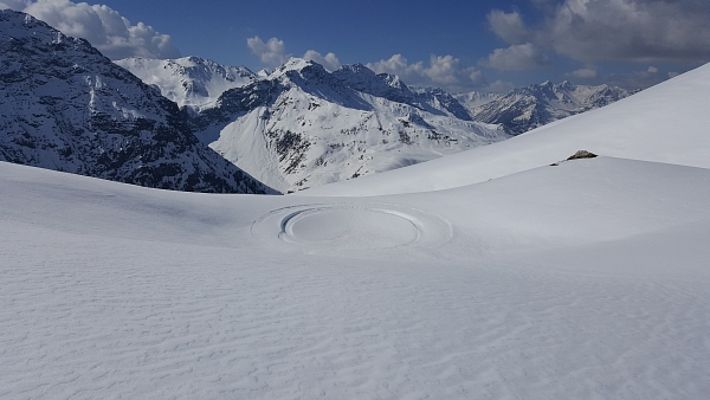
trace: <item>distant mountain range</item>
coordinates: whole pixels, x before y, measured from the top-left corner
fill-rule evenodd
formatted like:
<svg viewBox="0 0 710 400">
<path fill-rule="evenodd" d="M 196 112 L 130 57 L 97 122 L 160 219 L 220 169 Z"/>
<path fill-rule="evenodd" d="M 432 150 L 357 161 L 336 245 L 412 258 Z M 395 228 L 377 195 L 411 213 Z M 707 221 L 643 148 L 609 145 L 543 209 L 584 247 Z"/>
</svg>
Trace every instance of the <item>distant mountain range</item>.
<svg viewBox="0 0 710 400">
<path fill-rule="evenodd" d="M 330 73 L 317 63 L 300 59 L 292 59 L 266 77 L 246 86 L 227 91 L 218 99 L 214 108 L 202 111 L 192 122 L 196 136 L 230 161 L 270 186 L 286 192 L 343 180 L 421 162 L 484 144 L 506 139 L 508 135 L 498 126 L 474 122 L 457 102 L 449 104 L 436 93 L 418 93 L 411 90 L 396 77 L 384 74 L 377 75 L 362 65 L 347 66 Z"/>
<path fill-rule="evenodd" d="M 378 74 L 361 64 L 346 65 L 331 73 L 313 61 L 293 58 L 275 70 L 254 73 L 246 67 L 226 66 L 196 57 L 165 60 L 134 58 L 111 62 L 84 40 L 71 38 L 28 15 L 8 10 L 0 12 L 0 83 L 0 130 L 0 160 L 15 162 L 147 186 L 189 191 L 267 193 L 273 190 L 289 192 L 410 165 L 504 139 L 568 115 L 599 107 L 628 95 L 623 89 L 607 86 L 576 86 L 567 82 L 533 85 L 502 95 L 482 95 L 474 92 L 454 96 L 439 88 L 411 89 L 396 75 Z"/>
<path fill-rule="evenodd" d="M 542 83 L 514 89 L 503 95 L 479 94 L 475 92 L 458 95 L 458 99 L 469 105 L 469 112 L 474 120 L 487 123 L 500 124 L 512 135 L 517 135 L 557 120 L 592 109 L 599 108 L 628 96 L 632 93 L 622 88 L 604 84 L 595 86 L 581 85 L 574 85 L 567 81 L 556 83 L 548 81 Z"/>
<path fill-rule="evenodd" d="M 453 94 L 438 88 L 424 88 L 410 89 L 397 76 L 385 74 L 379 80 L 376 73 L 361 64 L 344 66 L 333 74 L 356 90 L 394 101 L 421 106 L 432 105 L 462 120 L 469 120 L 502 125 L 508 134 L 517 135 L 562 118 L 607 105 L 631 94 L 629 90 L 609 85 L 576 85 L 566 81 L 556 83 L 549 81 L 511 90 L 504 94 L 484 93 L 475 91 Z M 116 61 L 147 83 L 158 85 L 165 96 L 190 109 L 202 109 L 214 107 L 220 94 L 229 89 L 246 85 L 258 79 L 268 79 L 268 73 L 255 74 L 245 67 L 222 66 L 212 61 L 193 57 L 171 60 L 156 60 L 136 58 Z"/>
</svg>

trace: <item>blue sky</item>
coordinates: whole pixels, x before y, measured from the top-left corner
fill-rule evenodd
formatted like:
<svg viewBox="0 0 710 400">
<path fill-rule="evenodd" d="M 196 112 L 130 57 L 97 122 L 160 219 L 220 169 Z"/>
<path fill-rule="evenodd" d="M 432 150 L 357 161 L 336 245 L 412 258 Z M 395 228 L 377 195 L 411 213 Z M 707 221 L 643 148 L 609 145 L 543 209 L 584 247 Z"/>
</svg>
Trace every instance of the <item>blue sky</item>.
<svg viewBox="0 0 710 400">
<path fill-rule="evenodd" d="M 362 0 L 355 2 L 341 2 L 314 0 L 241 2 L 229 1 L 209 1 L 207 6 L 197 7 L 186 2 L 159 0 L 142 1 L 128 0 L 109 0 L 104 2 L 134 21 L 146 21 L 159 31 L 171 34 L 181 51 L 186 54 L 199 53 L 229 63 L 257 65 L 258 61 L 250 52 L 245 42 L 246 38 L 257 35 L 263 38 L 277 37 L 285 41 L 289 51 L 301 54 L 310 49 L 326 52 L 333 51 L 346 63 L 363 62 L 390 57 L 393 53 L 401 53 L 412 59 L 427 59 L 432 54 L 456 54 L 464 61 L 474 63 L 496 46 L 496 36 L 486 26 L 486 14 L 502 2 L 496 1 L 441 1 L 433 8 L 431 2 L 417 1 L 406 2 Z M 505 8 L 529 9 L 526 2 L 510 2 Z"/>
<path fill-rule="evenodd" d="M 407 83 L 444 87 L 453 90 L 498 90 L 539 81 L 568 79 L 580 83 L 607 82 L 632 87 L 644 87 L 709 61 L 710 55 L 710 0 L 530 0 L 484 1 L 443 0 L 435 1 L 326 1 L 318 0 L 245 2 L 218 0 L 200 2 L 172 0 L 107 0 L 79 3 L 68 0 L 0 0 L 0 5 L 28 12 L 71 35 L 85 37 L 109 57 L 142 56 L 161 58 L 190 55 L 205 57 L 227 64 L 245 65 L 253 69 L 275 66 L 289 56 L 307 56 L 335 69 L 342 63 L 363 63 L 378 71 L 400 74 Z"/>
</svg>

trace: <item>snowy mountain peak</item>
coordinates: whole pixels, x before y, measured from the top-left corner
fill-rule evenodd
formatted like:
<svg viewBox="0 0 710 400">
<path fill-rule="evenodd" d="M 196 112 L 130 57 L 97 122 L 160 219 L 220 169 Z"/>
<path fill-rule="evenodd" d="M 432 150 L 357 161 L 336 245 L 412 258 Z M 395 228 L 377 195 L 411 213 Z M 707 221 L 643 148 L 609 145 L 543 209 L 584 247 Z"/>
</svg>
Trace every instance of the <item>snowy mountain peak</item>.
<svg viewBox="0 0 710 400">
<path fill-rule="evenodd" d="M 5 10 L 0 12 L 0 116 L 0 160 L 75 173 L 146 186 L 177 190 L 216 192 L 248 192 L 263 193 L 269 190 L 198 141 L 189 130 L 186 117 L 173 102 L 161 96 L 159 91 L 112 62 L 84 40 L 68 37 L 50 26 L 23 13 Z"/>
<path fill-rule="evenodd" d="M 159 59 L 131 58 L 115 61 L 115 63 L 127 69 L 146 83 L 160 88 L 162 94 L 175 102 L 181 107 L 187 107 L 191 110 L 197 111 L 215 106 L 216 101 L 222 93 L 230 89 L 246 85 L 256 80 L 257 76 L 249 68 L 238 66 L 225 66 L 211 60 L 193 56 L 174 59 Z"/>
<path fill-rule="evenodd" d="M 382 78 L 388 85 L 392 87 L 397 88 L 404 90 L 408 90 L 409 88 L 407 86 L 401 79 L 398 75 L 391 74 L 385 73 L 378 74 L 378 76 Z"/>
<path fill-rule="evenodd" d="M 267 79 L 277 79 L 283 76 L 294 72 L 299 74 L 308 69 L 322 70 L 326 72 L 324 67 L 315 61 L 302 59 L 304 58 L 291 57 L 283 64 L 268 75 Z"/>
<path fill-rule="evenodd" d="M 352 86 L 358 90 L 368 90 L 372 94 L 388 92 L 395 93 L 390 90 L 394 89 L 403 93 L 401 95 L 411 96 L 412 92 L 407 86 L 398 76 L 385 73 L 378 74 L 363 64 L 354 64 L 350 65 L 344 65 L 339 69 L 333 72 L 334 76 L 346 84 Z"/>
<path fill-rule="evenodd" d="M 506 134 L 496 126 L 473 122 L 465 111 L 462 118 L 447 109 L 459 103 L 449 95 L 450 103 L 443 92 L 419 94 L 412 91 L 398 78 L 391 75 L 375 73 L 364 65 L 344 66 L 331 74 L 316 62 L 293 58 L 264 78 L 246 86 L 229 90 L 222 95 L 215 108 L 203 112 L 193 120 L 198 137 L 233 163 L 272 187 L 284 191 L 294 191 L 309 187 L 353 178 L 420 162 L 446 154 L 507 138 Z"/>
<path fill-rule="evenodd" d="M 60 43 L 69 40 L 83 42 L 83 39 L 74 38 L 70 38 L 41 21 L 28 14 L 8 9 L 0 9 L 0 23 L 2 23 L 2 29 L 0 32 L 0 37 L 4 40 L 16 40 L 29 39 L 51 43 Z"/>
</svg>

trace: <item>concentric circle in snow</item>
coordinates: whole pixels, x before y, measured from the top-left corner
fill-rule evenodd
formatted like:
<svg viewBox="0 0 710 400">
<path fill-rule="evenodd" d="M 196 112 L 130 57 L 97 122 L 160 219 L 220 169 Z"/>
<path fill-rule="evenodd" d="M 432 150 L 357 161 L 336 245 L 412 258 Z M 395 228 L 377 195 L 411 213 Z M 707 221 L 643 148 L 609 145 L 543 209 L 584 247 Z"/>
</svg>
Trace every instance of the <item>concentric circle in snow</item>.
<svg viewBox="0 0 710 400">
<path fill-rule="evenodd" d="M 418 210 L 406 209 L 399 207 L 374 205 L 369 206 L 342 204 L 332 205 L 322 204 L 288 207 L 272 211 L 255 222 L 252 226 L 252 233 L 260 239 L 272 240 L 276 239 L 287 245 L 294 245 L 314 249 L 335 250 L 358 249 L 384 249 L 411 245 L 417 243 L 421 245 L 436 243 L 448 240 L 452 234 L 449 224 L 437 217 Z"/>
</svg>

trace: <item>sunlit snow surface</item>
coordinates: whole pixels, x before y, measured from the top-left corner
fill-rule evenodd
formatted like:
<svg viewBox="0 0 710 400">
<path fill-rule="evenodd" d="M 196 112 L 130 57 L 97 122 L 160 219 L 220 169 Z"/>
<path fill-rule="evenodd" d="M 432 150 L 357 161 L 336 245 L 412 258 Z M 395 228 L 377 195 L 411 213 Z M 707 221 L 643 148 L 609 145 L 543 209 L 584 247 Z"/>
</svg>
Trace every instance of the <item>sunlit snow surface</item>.
<svg viewBox="0 0 710 400">
<path fill-rule="evenodd" d="M 485 147 L 516 150 L 521 162 L 509 168 L 495 157 L 475 164 L 476 175 L 465 167 L 445 169 L 475 158 L 462 155 L 390 173 L 388 190 L 407 192 L 419 176 L 421 193 L 364 197 L 382 187 L 385 178 L 356 180 L 344 187 L 358 197 L 215 195 L 161 191 L 5 163 L 0 170 L 0 399 L 317 399 L 706 399 L 710 391 L 710 169 L 676 165 L 692 163 L 708 150 L 701 132 L 706 117 L 689 104 L 680 130 L 667 130 L 660 116 L 654 123 L 686 147 L 666 147 L 660 133 L 649 129 L 646 143 L 633 128 L 660 111 L 651 105 L 672 103 L 663 96 L 655 101 L 637 95 L 616 104 L 633 104 L 634 114 L 615 113 L 618 143 L 591 149 L 620 153 L 625 148 L 665 163 L 603 157 L 548 164 L 548 156 L 559 160 L 591 142 L 576 146 L 542 130 L 519 137 L 539 149 L 531 153 L 504 144 Z M 599 113 L 593 117 L 574 117 L 558 124 L 580 127 L 580 120 L 603 121 Z M 447 190 L 425 191 L 440 172 Z M 681 103 L 695 99 L 690 95 L 675 99 Z M 677 120 L 679 106 L 668 119 Z"/>
<path fill-rule="evenodd" d="M 0 162 L 0 356 L 0 399 L 224 398 L 442 398 L 549 399 L 553 398 L 702 399 L 710 392 L 710 272 L 706 266 L 710 255 L 710 170 L 598 157 L 547 167 L 477 185 L 442 192 L 360 199 L 188 194 L 154 190 L 8 164 Z"/>
</svg>

